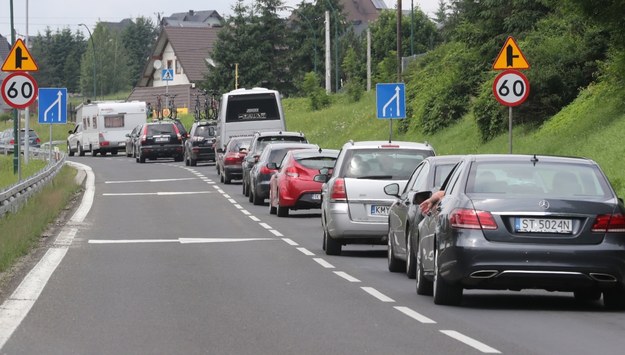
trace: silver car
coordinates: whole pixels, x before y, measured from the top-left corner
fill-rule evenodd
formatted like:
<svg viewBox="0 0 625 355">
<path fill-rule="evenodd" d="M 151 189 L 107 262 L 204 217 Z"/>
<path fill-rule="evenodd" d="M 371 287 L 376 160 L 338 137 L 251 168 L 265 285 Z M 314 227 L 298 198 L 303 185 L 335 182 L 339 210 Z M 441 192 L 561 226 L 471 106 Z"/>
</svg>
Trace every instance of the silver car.
<svg viewBox="0 0 625 355">
<path fill-rule="evenodd" d="M 325 182 L 322 188 L 322 198 L 321 213 L 323 232 L 323 247 L 327 255 L 339 255 L 344 244 L 385 244 L 388 233 L 388 213 L 395 199 L 385 194 L 384 186 L 392 182 L 399 183 L 401 190 L 418 164 L 427 157 L 435 155 L 434 149 L 428 143 L 375 141 L 350 142 L 343 146 L 336 161 L 334 169 L 330 172 L 316 176 L 314 180 Z"/>
</svg>

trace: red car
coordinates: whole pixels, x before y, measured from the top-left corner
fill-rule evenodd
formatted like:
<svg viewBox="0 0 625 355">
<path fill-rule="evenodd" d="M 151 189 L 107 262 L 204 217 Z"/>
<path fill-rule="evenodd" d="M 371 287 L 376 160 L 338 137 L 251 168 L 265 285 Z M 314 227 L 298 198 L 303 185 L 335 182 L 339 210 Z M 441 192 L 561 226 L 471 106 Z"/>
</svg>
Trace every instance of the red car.
<svg viewBox="0 0 625 355">
<path fill-rule="evenodd" d="M 269 198 L 270 214 L 276 214 L 280 217 L 284 217 L 288 216 L 290 210 L 320 208 L 321 202 L 321 189 L 322 183 L 313 181 L 313 177 L 319 174 L 319 170 L 323 168 L 333 168 L 334 164 L 339 152 L 338 150 L 322 149 L 301 149 L 289 151 L 285 156 L 280 165 L 276 167 L 280 170 L 271 177 L 270 184 Z"/>
<path fill-rule="evenodd" d="M 220 181 L 226 184 L 230 184 L 232 179 L 242 179 L 242 162 L 246 155 L 252 137 L 232 137 L 228 143 L 224 152 L 222 149 L 217 150 L 218 154 L 216 165 L 217 165 L 218 174 L 220 175 Z"/>
</svg>

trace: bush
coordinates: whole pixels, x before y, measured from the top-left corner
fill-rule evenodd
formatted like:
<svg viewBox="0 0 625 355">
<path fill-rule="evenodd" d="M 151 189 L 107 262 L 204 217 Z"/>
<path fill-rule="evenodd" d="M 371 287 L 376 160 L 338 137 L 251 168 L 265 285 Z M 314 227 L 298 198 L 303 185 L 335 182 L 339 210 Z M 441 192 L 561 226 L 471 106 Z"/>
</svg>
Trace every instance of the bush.
<svg viewBox="0 0 625 355">
<path fill-rule="evenodd" d="M 314 72 L 310 72 L 305 74 L 304 81 L 302 85 L 302 90 L 306 93 L 310 100 L 310 106 L 313 111 L 319 110 L 330 105 L 330 97 L 320 85 L 319 77 Z"/>
<path fill-rule="evenodd" d="M 364 92 L 364 85 L 362 80 L 358 78 L 354 78 L 349 80 L 348 80 L 344 87 L 345 90 L 351 102 L 357 102 L 361 99 Z"/>
<path fill-rule="evenodd" d="M 11 120 L 13 117 L 13 115 L 9 112 L 0 112 L 0 122 L 5 122 Z"/>
</svg>

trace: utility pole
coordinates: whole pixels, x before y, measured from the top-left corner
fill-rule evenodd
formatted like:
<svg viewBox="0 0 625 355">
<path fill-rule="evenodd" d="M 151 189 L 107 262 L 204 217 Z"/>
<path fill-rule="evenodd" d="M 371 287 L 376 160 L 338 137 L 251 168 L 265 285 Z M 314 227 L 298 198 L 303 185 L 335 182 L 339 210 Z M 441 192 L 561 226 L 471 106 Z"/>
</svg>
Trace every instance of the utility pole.
<svg viewBox="0 0 625 355">
<path fill-rule="evenodd" d="M 330 39 L 330 16 L 329 11 L 325 11 L 325 85 L 327 94 L 331 93 L 331 55 L 330 50 L 331 46 Z"/>
<path fill-rule="evenodd" d="M 402 0 L 397 0 L 397 81 L 400 82 L 402 81 L 402 72 L 401 74 L 402 68 L 402 52 L 401 33 L 401 29 L 402 23 L 401 25 L 402 15 Z"/>
</svg>

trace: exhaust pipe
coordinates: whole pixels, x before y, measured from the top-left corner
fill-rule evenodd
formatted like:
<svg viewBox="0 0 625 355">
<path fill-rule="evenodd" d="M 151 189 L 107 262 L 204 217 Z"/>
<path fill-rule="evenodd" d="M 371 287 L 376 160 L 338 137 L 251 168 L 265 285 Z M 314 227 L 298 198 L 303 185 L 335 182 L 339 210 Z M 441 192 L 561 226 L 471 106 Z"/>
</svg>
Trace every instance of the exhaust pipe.
<svg viewBox="0 0 625 355">
<path fill-rule="evenodd" d="M 603 282 L 616 282 L 617 280 L 617 278 L 612 275 L 608 274 L 600 273 L 590 273 L 590 277 L 596 281 Z"/>
<path fill-rule="evenodd" d="M 471 278 L 480 279 L 486 279 L 495 277 L 499 272 L 500 271 L 494 270 L 480 270 L 472 273 L 470 275 Z"/>
</svg>

